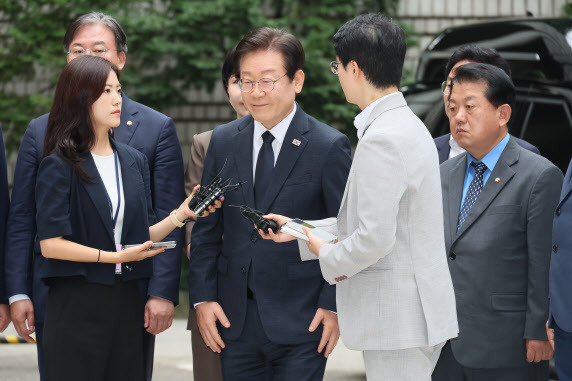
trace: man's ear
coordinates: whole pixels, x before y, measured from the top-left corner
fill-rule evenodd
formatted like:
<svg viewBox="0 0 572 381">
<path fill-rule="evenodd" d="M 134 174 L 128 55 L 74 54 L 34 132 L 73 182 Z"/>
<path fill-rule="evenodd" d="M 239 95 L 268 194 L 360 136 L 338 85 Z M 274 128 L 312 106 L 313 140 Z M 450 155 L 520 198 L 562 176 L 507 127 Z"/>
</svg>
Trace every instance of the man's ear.
<svg viewBox="0 0 572 381">
<path fill-rule="evenodd" d="M 305 74 L 302 70 L 298 70 L 295 74 L 293 79 L 295 91 L 296 93 L 300 93 L 302 90 L 305 78 Z"/>
<path fill-rule="evenodd" d="M 357 79 L 364 74 L 363 73 L 363 72 L 359 66 L 356 61 L 353 60 L 348 63 L 348 67 L 350 74 L 354 77 L 352 78 Z"/>
<path fill-rule="evenodd" d="M 126 56 L 125 52 L 119 52 L 118 55 L 119 64 L 117 66 L 120 72 L 123 68 L 125 66 L 126 60 Z"/>
<path fill-rule="evenodd" d="M 499 106 L 498 110 L 499 124 L 502 126 L 506 126 L 508 123 L 510 119 L 512 112 L 510 105 L 506 104 L 502 104 L 504 105 Z"/>
</svg>

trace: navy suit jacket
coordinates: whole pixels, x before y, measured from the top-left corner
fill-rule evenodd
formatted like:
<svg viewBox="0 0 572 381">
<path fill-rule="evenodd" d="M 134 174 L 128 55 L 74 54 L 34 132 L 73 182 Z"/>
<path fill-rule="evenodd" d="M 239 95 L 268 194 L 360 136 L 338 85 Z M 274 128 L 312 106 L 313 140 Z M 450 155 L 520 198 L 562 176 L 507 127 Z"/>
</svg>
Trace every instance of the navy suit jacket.
<svg viewBox="0 0 572 381">
<path fill-rule="evenodd" d="M 439 160 L 439 164 L 441 164 L 449 158 L 450 149 L 450 145 L 449 143 L 451 134 L 450 133 L 443 135 L 434 139 L 438 152 Z M 525 141 L 517 138 L 513 136 L 510 137 L 515 140 L 515 142 L 525 149 L 540 155 L 539 151 L 536 147 Z"/>
<path fill-rule="evenodd" d="M 92 183 L 85 183 L 80 180 L 71 166 L 55 153 L 42 160 L 38 172 L 36 184 L 37 226 L 38 240 L 62 237 L 70 241 L 90 247 L 107 251 L 115 251 L 112 217 L 106 190 L 91 154 L 87 152 L 82 155 L 83 167 L 92 180 Z M 154 211 L 152 207 L 149 170 L 146 158 L 142 153 L 126 145 L 111 141 L 116 150 L 120 162 L 125 206 L 121 243 L 125 245 L 130 244 L 138 244 L 149 240 L 149 226 L 155 223 Z M 112 285 L 115 281 L 115 263 L 97 263 L 94 256 L 94 262 L 79 262 L 45 258 L 40 271 L 40 277 L 48 282 L 53 278 L 75 276 L 83 276 L 88 282 Z M 149 278 L 153 275 L 153 262 L 151 257 L 141 261 L 122 264 L 122 279 L 126 281 L 131 280 Z"/>
<path fill-rule="evenodd" d="M 7 176 L 6 161 L 2 132 L 0 127 L 0 304 L 8 304 L 7 297 L 5 290 L 4 267 L 5 245 L 5 236 L 6 222 L 8 217 L 10 201 L 9 200 L 9 192 Z"/>
<path fill-rule="evenodd" d="M 560 328 L 568 332 L 572 332 L 572 294 L 570 290 L 572 283 L 570 279 L 570 274 L 572 274 L 572 169 L 572 161 L 571 161 L 564 179 L 560 200 L 555 212 L 553 226 L 553 249 L 550 270 L 550 283 L 549 287 L 550 305 L 550 314 L 549 318 L 551 327 L 555 319 Z"/>
<path fill-rule="evenodd" d="M 30 122 L 20 146 L 14 178 L 12 204 L 7 231 L 6 272 L 6 289 L 8 297 L 18 294 L 25 294 L 31 297 L 34 303 L 36 321 L 43 321 L 47 288 L 37 275 L 43 259 L 36 237 L 36 216 L 35 194 L 36 175 L 43 153 L 44 140 L 48 113 Z M 184 187 L 183 182 L 184 172 L 182 155 L 174 124 L 171 118 L 132 100 L 123 94 L 121 125 L 115 129 L 115 141 L 126 144 L 145 154 L 149 163 L 152 203 L 158 221 L 164 218 L 184 200 Z M 181 255 L 180 250 L 183 240 L 183 232 L 177 228 L 167 239 L 175 240 L 179 243 L 177 248 L 154 257 L 154 274 L 149 283 L 148 295 L 161 297 L 178 303 Z"/>
<path fill-rule="evenodd" d="M 224 179 L 232 178 L 234 182 L 247 181 L 238 191 L 226 193 L 222 208 L 206 218 L 199 218 L 192 230 L 189 277 L 190 306 L 198 302 L 213 301 L 220 303 L 231 324 L 230 329 L 220 328 L 222 336 L 228 339 L 236 339 L 241 333 L 245 320 L 247 301 L 247 281 L 250 275 L 249 287 L 255 292 L 260 318 L 266 334 L 271 341 L 281 344 L 295 344 L 320 340 L 321 329 L 309 334 L 308 327 L 319 307 L 335 311 L 335 288 L 324 281 L 318 261 L 301 261 L 297 242 L 279 243 L 262 239 L 249 220 L 242 216 L 239 209 L 229 205 L 255 206 L 253 186 L 253 138 L 254 124 L 252 116 L 247 116 L 214 129 L 205 160 L 202 184 L 208 184 L 227 163 L 221 175 Z M 288 129 L 275 166 L 272 183 L 264 201 L 258 210 L 311 220 L 337 216 L 351 164 L 349 139 L 341 133 L 309 116 L 298 105 L 296 113 Z"/>
</svg>

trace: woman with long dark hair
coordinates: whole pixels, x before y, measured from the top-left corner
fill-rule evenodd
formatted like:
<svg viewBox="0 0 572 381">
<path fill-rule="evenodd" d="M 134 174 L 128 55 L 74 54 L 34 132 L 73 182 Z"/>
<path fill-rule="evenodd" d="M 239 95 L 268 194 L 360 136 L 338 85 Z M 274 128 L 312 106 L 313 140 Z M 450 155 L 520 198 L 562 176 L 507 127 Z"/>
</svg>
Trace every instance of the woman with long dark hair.
<svg viewBox="0 0 572 381">
<path fill-rule="evenodd" d="M 58 81 L 46 132 L 43 159 L 38 170 L 36 192 L 38 235 L 44 260 L 41 266 L 41 276 L 50 287 L 46 310 L 44 343 L 47 379 L 52 381 L 81 380 L 143 380 L 143 355 L 144 305 L 148 280 L 153 273 L 152 256 L 159 255 L 165 248 L 150 249 L 153 242 L 159 242 L 189 217 L 196 217 L 188 207 L 189 198 L 167 218 L 156 223 L 152 207 L 148 164 L 145 156 L 129 146 L 115 142 L 110 135 L 111 128 L 120 125 L 121 105 L 121 89 L 118 69 L 106 59 L 91 56 L 74 59 L 66 65 Z M 137 245 L 128 249 L 124 245 Z"/>
</svg>

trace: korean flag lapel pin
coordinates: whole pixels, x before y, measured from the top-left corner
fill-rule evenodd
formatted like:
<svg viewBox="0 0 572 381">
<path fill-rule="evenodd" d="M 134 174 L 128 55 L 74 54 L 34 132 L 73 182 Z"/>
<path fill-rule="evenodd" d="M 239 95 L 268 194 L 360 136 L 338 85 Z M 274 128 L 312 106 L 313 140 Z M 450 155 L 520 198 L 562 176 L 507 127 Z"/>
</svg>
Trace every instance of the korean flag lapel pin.
<svg viewBox="0 0 572 381">
<path fill-rule="evenodd" d="M 297 139 L 293 139 L 292 144 L 298 147 L 300 146 L 301 142 L 301 141 Z"/>
</svg>

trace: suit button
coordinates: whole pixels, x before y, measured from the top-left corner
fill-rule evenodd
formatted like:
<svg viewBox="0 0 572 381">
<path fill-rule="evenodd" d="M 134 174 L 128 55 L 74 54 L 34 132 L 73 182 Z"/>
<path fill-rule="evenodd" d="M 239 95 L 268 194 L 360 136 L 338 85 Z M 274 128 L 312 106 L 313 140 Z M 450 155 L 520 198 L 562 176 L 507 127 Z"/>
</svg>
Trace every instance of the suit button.
<svg viewBox="0 0 572 381">
<path fill-rule="evenodd" d="M 246 270 L 243 266 L 243 268 L 241 268 L 241 272 L 244 274 L 246 274 Z"/>
<path fill-rule="evenodd" d="M 257 237 L 253 235 L 252 237 L 251 235 L 251 242 L 255 243 L 256 242 L 258 238 Z"/>
<path fill-rule="evenodd" d="M 558 216 L 562 215 L 561 214 L 561 210 L 559 209 L 557 209 L 556 214 Z"/>
<path fill-rule="evenodd" d="M 558 249 L 557 245 L 554 245 L 553 248 L 553 252 L 556 253 L 557 253 Z"/>
<path fill-rule="evenodd" d="M 455 260 L 456 258 L 456 254 L 452 252 L 451 252 L 449 256 L 449 257 L 451 260 Z"/>
</svg>

